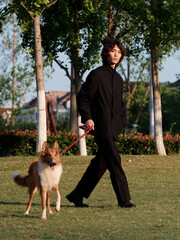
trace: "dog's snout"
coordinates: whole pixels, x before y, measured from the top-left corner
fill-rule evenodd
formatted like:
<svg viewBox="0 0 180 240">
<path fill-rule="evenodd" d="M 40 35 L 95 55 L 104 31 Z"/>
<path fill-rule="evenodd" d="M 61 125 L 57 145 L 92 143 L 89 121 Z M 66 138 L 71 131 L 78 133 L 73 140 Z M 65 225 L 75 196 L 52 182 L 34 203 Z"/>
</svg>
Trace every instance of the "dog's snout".
<svg viewBox="0 0 180 240">
<path fill-rule="evenodd" d="M 56 166 L 56 161 L 53 159 L 48 162 L 48 163 L 50 167 Z"/>
<path fill-rule="evenodd" d="M 56 164 L 55 160 L 53 160 L 52 163 L 53 166 L 57 165 Z"/>
</svg>

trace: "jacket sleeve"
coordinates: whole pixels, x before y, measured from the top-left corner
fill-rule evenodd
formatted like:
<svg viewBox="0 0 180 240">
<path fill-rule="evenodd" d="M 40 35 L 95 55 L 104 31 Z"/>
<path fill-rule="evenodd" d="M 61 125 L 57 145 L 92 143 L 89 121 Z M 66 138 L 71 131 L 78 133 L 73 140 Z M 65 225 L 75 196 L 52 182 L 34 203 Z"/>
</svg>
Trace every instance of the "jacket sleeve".
<svg viewBox="0 0 180 240">
<path fill-rule="evenodd" d="M 89 75 L 87 77 L 86 81 L 82 86 L 80 91 L 77 97 L 77 103 L 79 112 L 81 116 L 81 119 L 82 123 L 85 123 L 87 120 L 92 119 L 92 108 L 94 97 L 96 93 L 97 89 L 97 80 L 95 77 L 94 71 L 91 71 Z"/>
</svg>

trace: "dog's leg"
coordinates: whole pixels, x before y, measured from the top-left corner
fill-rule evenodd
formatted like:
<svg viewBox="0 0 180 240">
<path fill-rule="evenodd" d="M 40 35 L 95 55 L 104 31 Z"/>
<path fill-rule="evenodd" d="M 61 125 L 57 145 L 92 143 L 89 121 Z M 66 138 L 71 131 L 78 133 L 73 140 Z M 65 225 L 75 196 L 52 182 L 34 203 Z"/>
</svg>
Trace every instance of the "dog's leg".
<svg viewBox="0 0 180 240">
<path fill-rule="evenodd" d="M 43 189 L 42 188 L 40 192 L 41 194 L 42 208 L 42 219 L 47 219 L 46 216 L 46 204 L 47 190 Z"/>
<path fill-rule="evenodd" d="M 52 214 L 53 213 L 50 206 L 50 199 L 51 191 L 48 191 L 47 194 L 47 203 L 46 201 L 48 209 L 50 214 Z"/>
<path fill-rule="evenodd" d="M 34 186 L 30 186 L 32 187 L 28 189 L 29 191 L 30 199 L 29 200 L 25 214 L 26 215 L 28 215 L 30 210 L 33 198 L 37 189 L 38 188 Z"/>
<path fill-rule="evenodd" d="M 58 186 L 57 186 L 52 190 L 54 190 L 56 198 L 56 211 L 59 212 L 60 211 L 61 197 L 60 193 L 59 192 Z"/>
</svg>

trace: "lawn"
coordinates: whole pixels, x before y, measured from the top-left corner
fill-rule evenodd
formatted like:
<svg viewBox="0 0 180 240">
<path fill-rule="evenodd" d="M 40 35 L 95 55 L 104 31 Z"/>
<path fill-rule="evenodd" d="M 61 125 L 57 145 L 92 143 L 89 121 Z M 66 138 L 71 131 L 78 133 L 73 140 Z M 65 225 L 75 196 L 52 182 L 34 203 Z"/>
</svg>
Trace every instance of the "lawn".
<svg viewBox="0 0 180 240">
<path fill-rule="evenodd" d="M 22 188 L 14 184 L 10 176 L 13 172 L 18 172 L 23 175 L 27 174 L 29 164 L 30 164 L 34 157 L 14 157 L 0 158 L 0 239 L 60 239 L 97 240 L 101 239 L 130 240 L 168 240 L 180 240 L 180 155 L 166 156 L 147 155 L 132 156 L 122 156 L 122 164 L 127 176 L 129 184 L 132 201 L 138 207 L 130 209 L 124 209 L 117 207 L 117 201 L 110 182 L 109 174 L 107 171 L 93 192 L 89 199 L 83 201 L 91 206 L 83 209 L 76 208 L 66 200 L 65 196 L 73 189 L 91 160 L 91 157 L 75 157 L 77 156 L 68 157 L 62 156 L 63 172 L 60 184 L 60 192 L 62 197 L 61 210 L 58 214 L 55 211 L 55 197 L 52 193 L 51 199 L 53 215 L 47 214 L 47 220 L 41 220 L 41 203 L 39 194 L 36 193 L 31 210 L 30 216 L 25 216 L 24 214 L 28 200 L 28 196 L 26 188 Z"/>
</svg>

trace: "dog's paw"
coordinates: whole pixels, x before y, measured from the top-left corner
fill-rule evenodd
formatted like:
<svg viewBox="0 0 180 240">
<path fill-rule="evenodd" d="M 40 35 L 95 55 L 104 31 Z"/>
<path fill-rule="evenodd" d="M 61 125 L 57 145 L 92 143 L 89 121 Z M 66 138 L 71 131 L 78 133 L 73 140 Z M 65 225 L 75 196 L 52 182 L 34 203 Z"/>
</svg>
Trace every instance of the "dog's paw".
<svg viewBox="0 0 180 240">
<path fill-rule="evenodd" d="M 23 214 L 28 215 L 29 215 L 29 211 L 27 211 Z"/>
<path fill-rule="evenodd" d="M 49 210 L 49 214 L 53 214 L 52 210 Z"/>
<path fill-rule="evenodd" d="M 56 209 L 56 212 L 58 212 L 60 211 L 60 207 L 56 207 L 55 211 Z"/>
<path fill-rule="evenodd" d="M 42 210 L 42 219 L 47 219 L 46 216 L 46 209 Z"/>
</svg>

